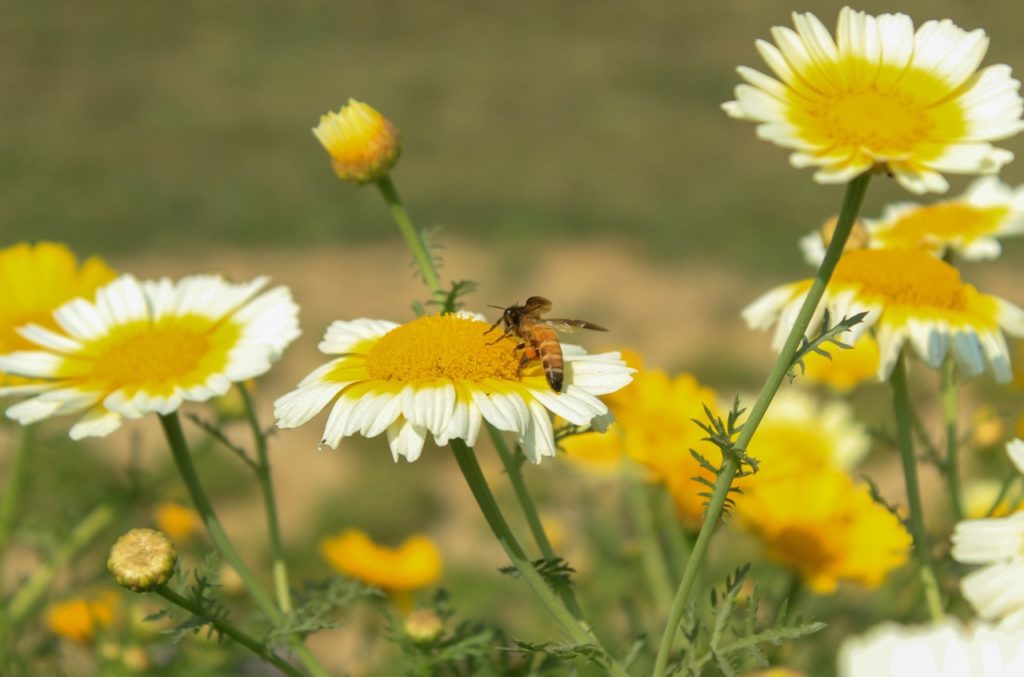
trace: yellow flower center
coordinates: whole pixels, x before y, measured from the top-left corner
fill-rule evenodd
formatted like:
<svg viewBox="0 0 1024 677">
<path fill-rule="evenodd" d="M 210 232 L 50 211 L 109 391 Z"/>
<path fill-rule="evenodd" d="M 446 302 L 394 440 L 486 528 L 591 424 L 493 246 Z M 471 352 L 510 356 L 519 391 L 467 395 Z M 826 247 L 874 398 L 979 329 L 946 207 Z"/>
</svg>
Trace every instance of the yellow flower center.
<svg viewBox="0 0 1024 677">
<path fill-rule="evenodd" d="M 862 250 L 847 252 L 840 258 L 832 279 L 838 284 L 854 284 L 860 287 L 860 294 L 890 304 L 953 310 L 965 310 L 968 302 L 965 287 L 956 268 L 921 250 L 906 250 L 885 249 L 881 250 Z"/>
<path fill-rule="evenodd" d="M 977 207 L 961 202 L 947 202 L 914 209 L 899 218 L 888 228 L 877 233 L 876 237 L 888 247 L 897 247 L 913 248 L 929 242 L 947 242 L 959 240 L 972 240 L 978 237 L 996 232 L 1010 210 L 1005 206 Z"/>
<path fill-rule="evenodd" d="M 185 388 L 204 383 L 211 374 L 221 370 L 227 364 L 229 352 L 239 338 L 239 326 L 229 322 L 217 324 L 210 318 L 197 314 L 163 319 L 159 321 L 139 320 L 114 327 L 108 334 L 87 345 L 82 353 L 69 357 L 62 370 L 65 376 L 79 378 L 107 391 L 121 389 L 144 390 L 153 395 L 167 395 L 177 387 Z"/>
<path fill-rule="evenodd" d="M 518 380 L 517 370 L 519 362 L 515 339 L 505 338 L 498 340 L 500 328 L 486 335 L 489 325 L 479 321 L 448 314 L 422 317 L 394 329 L 379 339 L 368 352 L 366 365 L 367 371 L 372 379 L 411 382 L 425 380 L 446 379 L 454 381 L 480 381 L 485 379 Z"/>
<path fill-rule="evenodd" d="M 949 97 L 949 84 L 931 72 L 912 68 L 897 73 L 889 66 L 879 67 L 855 57 L 819 70 L 809 70 L 800 74 L 807 79 L 809 88 L 793 95 L 788 116 L 801 135 L 838 153 L 842 151 L 868 155 L 879 160 L 904 159 L 913 156 L 917 161 L 940 153 L 944 144 L 938 143 L 922 155 L 922 147 L 935 141 L 963 136 L 965 128 L 964 115 L 958 100 Z M 874 75 L 871 81 L 852 76 L 857 73 Z"/>
</svg>

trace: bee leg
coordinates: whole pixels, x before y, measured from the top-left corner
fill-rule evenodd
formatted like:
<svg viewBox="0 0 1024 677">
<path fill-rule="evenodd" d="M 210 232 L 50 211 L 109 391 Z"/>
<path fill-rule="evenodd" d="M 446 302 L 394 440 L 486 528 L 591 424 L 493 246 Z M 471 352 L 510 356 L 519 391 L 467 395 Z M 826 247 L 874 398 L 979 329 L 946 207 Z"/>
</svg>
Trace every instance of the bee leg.
<svg viewBox="0 0 1024 677">
<path fill-rule="evenodd" d="M 519 377 L 524 367 L 532 360 L 538 356 L 537 352 L 531 347 L 527 347 L 525 343 L 518 345 L 516 349 L 524 349 L 523 353 L 520 358 L 516 373 L 517 377 Z"/>
</svg>

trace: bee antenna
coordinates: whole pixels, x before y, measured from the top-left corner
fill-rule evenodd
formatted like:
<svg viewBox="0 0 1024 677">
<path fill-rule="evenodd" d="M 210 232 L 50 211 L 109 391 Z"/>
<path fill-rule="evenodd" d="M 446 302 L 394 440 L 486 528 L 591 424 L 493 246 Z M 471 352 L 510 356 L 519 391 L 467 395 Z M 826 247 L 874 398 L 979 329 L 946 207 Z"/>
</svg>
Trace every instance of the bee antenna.
<svg viewBox="0 0 1024 677">
<path fill-rule="evenodd" d="M 503 306 L 499 306 L 491 304 L 488 304 L 487 307 L 489 307 L 503 310 L 506 308 Z"/>
</svg>

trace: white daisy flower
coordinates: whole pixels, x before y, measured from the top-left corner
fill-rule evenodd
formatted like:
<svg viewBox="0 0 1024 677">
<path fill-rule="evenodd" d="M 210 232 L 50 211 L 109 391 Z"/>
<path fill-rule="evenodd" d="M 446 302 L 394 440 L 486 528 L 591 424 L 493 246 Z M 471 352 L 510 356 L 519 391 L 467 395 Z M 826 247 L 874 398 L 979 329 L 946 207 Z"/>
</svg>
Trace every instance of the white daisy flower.
<svg viewBox="0 0 1024 677">
<path fill-rule="evenodd" d="M 722 107 L 732 117 L 758 122 L 757 136 L 794 151 L 790 158 L 793 167 L 818 167 L 814 178 L 821 183 L 843 183 L 881 164 L 905 188 L 913 193 L 944 192 L 949 186 L 942 173 L 993 174 L 1013 158 L 1012 152 L 993 147 L 990 142 L 1010 137 L 1021 130 L 1022 101 L 1009 67 L 1001 64 L 978 70 L 988 48 L 988 39 L 983 30 L 964 31 L 948 20 L 926 22 L 915 31 L 911 19 L 903 14 L 870 15 L 847 8 L 840 10 L 835 40 L 818 18 L 808 13 L 792 15 L 795 29 L 776 27 L 771 30 L 774 44 L 758 40 L 757 49 L 775 77 L 742 66 L 737 71 L 746 82 L 735 88 L 735 99 Z"/>
<path fill-rule="evenodd" d="M 957 198 L 926 205 L 903 203 L 889 206 L 880 220 L 865 219 L 869 235 L 869 246 L 876 248 L 910 248 L 923 247 L 940 257 L 951 251 L 964 260 L 980 260 L 996 258 L 1002 252 L 997 236 L 1019 235 L 1024 232 L 1024 186 L 1013 189 L 995 177 L 981 177 L 971 184 L 963 195 Z"/>
<path fill-rule="evenodd" d="M 275 414 L 279 428 L 301 426 L 325 408 L 331 407 L 322 443 L 334 448 L 346 436 L 374 437 L 386 432 L 393 457 L 404 456 L 410 463 L 420 456 L 428 432 L 439 446 L 456 437 L 474 445 L 484 419 L 498 429 L 515 433 L 527 457 L 535 463 L 556 453 L 550 413 L 578 426 L 604 420 L 609 410 L 598 397 L 615 391 L 630 383 L 632 371 L 616 353 L 589 355 L 580 347 L 562 344 L 565 361 L 565 383 L 561 392 L 552 391 L 537 361 L 520 371 L 516 340 L 486 333 L 490 326 L 476 316 L 448 314 L 422 317 L 401 325 L 383 320 L 360 319 L 332 323 L 319 347 L 325 354 L 339 356 L 310 373 L 295 390 L 276 400 Z"/>
<path fill-rule="evenodd" d="M 998 382 L 1012 379 L 1009 352 L 1003 333 L 1024 337 L 1024 311 L 1007 301 L 979 293 L 973 286 L 963 283 L 956 268 L 922 250 L 869 249 L 846 252 L 841 256 L 815 316 L 809 326 L 808 336 L 819 328 L 823 314 L 827 308 L 833 321 L 865 311 L 868 316 L 840 338 L 846 343 L 852 343 L 867 330 L 873 328 L 879 347 L 878 378 L 883 381 L 890 374 L 904 346 L 908 341 L 920 358 L 931 367 L 938 368 L 949 352 L 964 376 L 978 375 L 987 368 Z M 743 310 L 743 317 L 751 328 L 765 330 L 775 326 L 773 347 L 781 349 L 811 285 L 811 279 L 776 287 Z"/>
<path fill-rule="evenodd" d="M 989 677 L 1013 677 L 1024 674 L 1024 635 L 980 624 L 966 629 L 953 618 L 941 623 L 916 627 L 887 623 L 875 627 L 864 636 L 848 638 L 841 643 L 838 659 L 838 673 L 840 677 Z"/>
<path fill-rule="evenodd" d="M 33 396 L 9 408 L 6 415 L 26 425 L 52 416 L 88 412 L 69 430 L 72 438 L 107 435 L 118 428 L 124 418 L 135 419 L 149 413 L 170 414 L 185 401 L 203 401 L 225 393 L 232 383 L 263 375 L 298 334 L 297 307 L 286 287 L 277 287 L 261 294 L 268 280 L 260 277 L 248 283 L 232 284 L 217 276 L 191 276 L 174 283 L 168 279 L 141 282 L 126 274 L 97 290 L 94 302 L 79 298 L 60 306 L 54 313 L 57 332 L 32 323 L 20 329 L 21 335 L 39 349 L 0 355 L 0 371 L 40 380 L 29 385 L 0 388 L 0 395 L 25 394 Z"/>
<path fill-rule="evenodd" d="M 956 526 L 952 538 L 954 559 L 962 563 L 986 565 L 961 579 L 961 592 L 982 619 L 998 621 L 1001 628 L 1024 633 L 1024 513 L 1018 512 L 1008 516 L 960 521 Z M 1016 439 L 1007 444 L 1007 453 L 1019 473 L 1024 471 L 1024 441 Z"/>
</svg>

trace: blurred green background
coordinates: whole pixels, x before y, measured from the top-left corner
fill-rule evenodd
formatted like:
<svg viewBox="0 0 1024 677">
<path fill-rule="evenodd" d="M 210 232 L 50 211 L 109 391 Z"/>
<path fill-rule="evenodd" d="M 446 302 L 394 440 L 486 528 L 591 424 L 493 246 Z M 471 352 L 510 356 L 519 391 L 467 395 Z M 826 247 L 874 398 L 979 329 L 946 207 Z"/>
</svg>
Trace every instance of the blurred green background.
<svg viewBox="0 0 1024 677">
<path fill-rule="evenodd" d="M 5 242 L 26 238 L 64 239 L 79 249 L 110 255 L 162 249 L 183 255 L 212 245 L 301 248 L 396 237 L 373 191 L 338 185 L 310 130 L 322 112 L 338 108 L 350 95 L 370 103 L 394 120 L 404 133 L 404 156 L 394 177 L 421 226 L 442 226 L 441 239 L 459 237 L 494 245 L 586 234 L 618 238 L 631 248 L 672 262 L 711 259 L 771 274 L 800 264 L 793 240 L 836 210 L 842 189 L 813 185 L 810 172 L 789 169 L 786 152 L 755 140 L 753 124 L 728 120 L 718 105 L 731 98 L 738 63 L 763 68 L 753 46 L 774 25 L 790 23 L 789 11 L 811 9 L 832 26 L 840 2 L 641 2 L 525 0 L 517 3 L 364 1 L 253 3 L 247 2 L 6 2 L 0 29 L 0 228 Z M 985 27 L 993 41 L 986 64 L 1004 62 L 1024 69 L 1019 3 L 946 2 L 860 2 L 866 12 L 906 11 L 918 21 L 949 16 L 965 28 Z M 875 181 L 864 214 L 877 215 L 885 202 L 906 197 L 889 181 Z M 1024 171 L 1012 164 L 1004 174 L 1010 182 L 1024 181 Z M 1018 138 L 1004 145 L 1021 155 L 1024 143 Z"/>
</svg>

